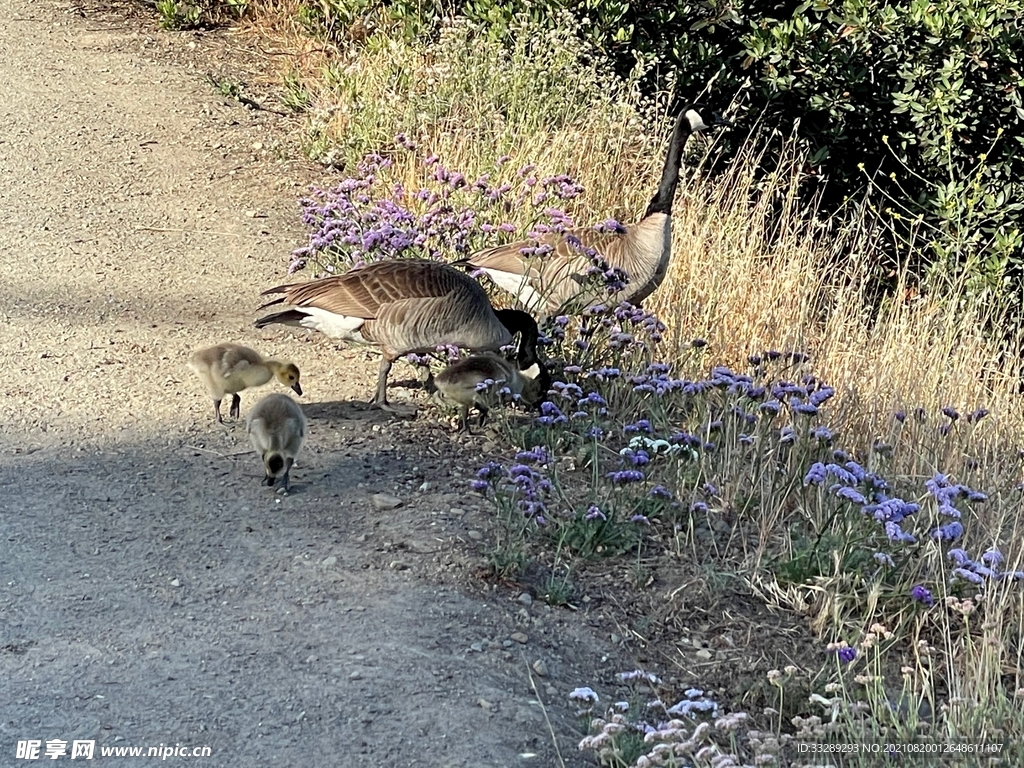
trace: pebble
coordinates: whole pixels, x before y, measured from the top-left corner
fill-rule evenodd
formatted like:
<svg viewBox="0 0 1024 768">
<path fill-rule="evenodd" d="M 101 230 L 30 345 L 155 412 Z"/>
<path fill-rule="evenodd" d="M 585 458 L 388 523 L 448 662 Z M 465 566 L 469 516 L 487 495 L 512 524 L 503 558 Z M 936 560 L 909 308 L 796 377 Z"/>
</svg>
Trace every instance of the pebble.
<svg viewBox="0 0 1024 768">
<path fill-rule="evenodd" d="M 467 535 L 471 540 L 478 541 L 482 540 L 483 536 L 481 532 L 476 530 L 470 530 Z"/>
<path fill-rule="evenodd" d="M 483 642 L 473 642 L 470 647 L 471 650 L 477 652 L 483 652 Z"/>
<path fill-rule="evenodd" d="M 403 505 L 402 500 L 397 497 L 387 494 L 374 494 L 371 498 L 372 507 L 379 511 L 386 511 L 395 509 Z"/>
<path fill-rule="evenodd" d="M 557 689 L 552 685 L 549 684 L 545 690 L 545 694 L 549 696 L 556 696 L 558 693 Z"/>
<path fill-rule="evenodd" d="M 712 652 L 706 649 L 699 649 L 695 654 L 699 659 L 704 660 L 710 660 L 712 657 Z"/>
<path fill-rule="evenodd" d="M 433 487 L 433 483 L 428 481 L 424 481 L 419 487 L 419 492 L 426 492 L 430 491 Z"/>
<path fill-rule="evenodd" d="M 524 592 L 519 595 L 518 600 L 522 603 L 527 606 L 532 605 L 533 599 L 529 592 Z"/>
<path fill-rule="evenodd" d="M 337 557 L 332 555 L 333 556 L 329 556 L 322 561 L 323 566 L 332 566 L 336 564 L 338 560 Z"/>
<path fill-rule="evenodd" d="M 357 680 L 361 679 L 362 675 L 359 671 L 352 671 L 349 675 L 349 679 L 352 680 Z"/>
<path fill-rule="evenodd" d="M 538 659 L 533 663 L 532 668 L 536 674 L 542 677 L 547 677 L 549 673 L 546 663 L 542 659 Z"/>
<path fill-rule="evenodd" d="M 174 587 L 179 587 L 181 583 L 179 579 L 175 578 L 175 579 L 171 580 L 170 585 Z"/>
<path fill-rule="evenodd" d="M 521 644 L 526 644 L 528 641 L 528 636 L 521 632 L 515 632 L 510 635 L 510 639 Z"/>
</svg>

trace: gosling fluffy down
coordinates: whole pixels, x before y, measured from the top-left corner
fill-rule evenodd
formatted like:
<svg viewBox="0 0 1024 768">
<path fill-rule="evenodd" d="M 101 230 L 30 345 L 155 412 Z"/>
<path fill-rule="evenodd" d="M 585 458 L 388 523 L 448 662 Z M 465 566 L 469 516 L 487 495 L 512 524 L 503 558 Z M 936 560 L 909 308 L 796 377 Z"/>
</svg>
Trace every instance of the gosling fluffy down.
<svg viewBox="0 0 1024 768">
<path fill-rule="evenodd" d="M 307 431 L 307 422 L 302 410 L 288 395 L 276 393 L 265 396 L 257 403 L 248 416 L 246 430 L 252 444 L 264 464 L 266 475 L 261 483 L 273 487 L 279 477 L 282 481 L 281 487 L 285 493 L 290 487 L 289 472 L 304 442 Z"/>
<path fill-rule="evenodd" d="M 198 376 L 214 402 L 215 420 L 222 424 L 220 406 L 225 394 L 233 394 L 229 413 L 230 417 L 238 419 L 240 415 L 240 397 L 238 393 L 250 387 L 262 386 L 273 378 L 302 396 L 299 369 L 292 363 L 265 359 L 254 350 L 237 344 L 225 343 L 197 350 L 190 357 L 188 365 Z"/>
<path fill-rule="evenodd" d="M 446 398 L 460 405 L 461 430 L 469 431 L 468 420 L 469 408 L 475 406 L 479 412 L 478 427 L 482 427 L 490 409 L 500 402 L 500 392 L 507 387 L 508 395 L 520 397 L 522 402 L 531 407 L 536 407 L 542 402 L 550 385 L 550 377 L 544 365 L 537 361 L 524 369 L 519 369 L 515 364 L 494 353 L 487 353 L 468 357 L 447 367 L 433 379 L 433 388 Z"/>
</svg>

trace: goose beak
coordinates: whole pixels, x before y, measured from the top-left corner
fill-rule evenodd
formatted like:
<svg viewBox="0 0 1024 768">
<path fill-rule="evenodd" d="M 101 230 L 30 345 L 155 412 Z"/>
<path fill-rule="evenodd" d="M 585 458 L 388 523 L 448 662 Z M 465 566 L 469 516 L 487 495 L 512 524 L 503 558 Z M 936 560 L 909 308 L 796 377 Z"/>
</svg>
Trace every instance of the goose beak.
<svg viewBox="0 0 1024 768">
<path fill-rule="evenodd" d="M 708 127 L 716 127 L 727 126 L 732 127 L 734 124 L 730 121 L 725 119 L 718 113 L 712 113 L 712 118 L 710 123 Z"/>
<path fill-rule="evenodd" d="M 291 388 L 297 395 L 302 396 L 302 390 L 299 382 L 295 382 L 291 387 Z"/>
</svg>

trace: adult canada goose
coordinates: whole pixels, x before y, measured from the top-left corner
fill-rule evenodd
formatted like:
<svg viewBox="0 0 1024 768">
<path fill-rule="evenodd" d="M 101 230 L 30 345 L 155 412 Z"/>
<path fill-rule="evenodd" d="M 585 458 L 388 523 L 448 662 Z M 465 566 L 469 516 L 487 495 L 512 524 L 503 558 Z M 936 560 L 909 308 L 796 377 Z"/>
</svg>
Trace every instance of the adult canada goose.
<svg viewBox="0 0 1024 768">
<path fill-rule="evenodd" d="M 451 345 L 473 351 L 496 350 L 511 342 L 516 331 L 522 334 L 520 350 L 533 350 L 539 334 L 536 321 L 527 313 L 516 310 L 494 310 L 481 284 L 458 269 L 435 261 L 394 259 L 361 266 L 346 273 L 301 284 L 283 285 L 265 291 L 263 295 L 282 294 L 281 298 L 268 302 L 259 309 L 284 303 L 292 308 L 257 319 L 256 328 L 278 323 L 314 329 L 341 341 L 379 346 L 383 353 L 374 402 L 386 410 L 396 410 L 387 403 L 387 377 L 395 359 L 405 354 L 432 352 L 440 345 Z"/>
<path fill-rule="evenodd" d="M 706 112 L 702 106 L 690 104 L 682 108 L 675 123 L 658 188 L 640 221 L 632 225 L 601 232 L 589 228 L 546 235 L 535 241 L 520 241 L 483 250 L 457 263 L 483 270 L 500 287 L 516 296 L 527 310 L 547 317 L 576 300 L 588 303 L 629 301 L 637 305 L 660 285 L 666 274 L 671 255 L 671 215 L 673 202 L 679 179 L 683 148 L 690 135 L 727 122 Z M 594 267 L 594 260 L 586 254 L 591 249 L 597 252 L 609 266 L 625 273 L 629 279 L 626 286 L 612 297 L 588 278 L 588 271 Z M 527 256 L 539 247 L 545 251 L 544 255 Z M 707 114 L 710 124 L 702 116 Z"/>
<path fill-rule="evenodd" d="M 304 442 L 307 430 L 307 423 L 301 408 L 287 394 L 269 394 L 259 401 L 249 414 L 246 427 L 250 441 L 263 462 L 266 475 L 261 483 L 273 487 L 277 479 L 282 478 L 282 490 L 288 492 L 290 470 Z"/>
<path fill-rule="evenodd" d="M 254 350 L 237 344 L 225 343 L 194 351 L 187 364 L 197 375 L 214 401 L 215 418 L 218 423 L 223 423 L 220 410 L 221 402 L 226 393 L 233 394 L 228 416 L 238 418 L 240 414 L 240 397 L 238 393 L 250 387 L 260 386 L 275 378 L 282 384 L 291 388 L 298 395 L 302 394 L 299 369 L 292 363 L 265 359 Z"/>
<path fill-rule="evenodd" d="M 520 396 L 523 402 L 532 407 L 537 407 L 544 398 L 551 383 L 550 376 L 544 366 L 538 360 L 524 369 L 492 352 L 468 357 L 449 366 L 432 379 L 433 387 L 446 398 L 460 405 L 460 431 L 469 432 L 468 416 L 470 407 L 475 406 L 479 411 L 478 427 L 482 427 L 490 408 L 494 407 L 500 400 L 498 389 L 507 388 L 512 396 Z M 489 380 L 494 386 L 481 388 Z"/>
</svg>

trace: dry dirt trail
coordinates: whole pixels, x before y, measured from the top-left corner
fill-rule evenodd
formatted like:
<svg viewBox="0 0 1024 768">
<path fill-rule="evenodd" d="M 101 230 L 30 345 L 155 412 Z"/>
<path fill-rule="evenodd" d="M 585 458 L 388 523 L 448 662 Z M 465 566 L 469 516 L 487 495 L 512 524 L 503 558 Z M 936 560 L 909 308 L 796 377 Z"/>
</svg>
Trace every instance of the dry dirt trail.
<svg viewBox="0 0 1024 768">
<path fill-rule="evenodd" d="M 584 765 L 566 692 L 623 669 L 605 629 L 586 626 L 581 615 L 519 600 L 515 589 L 489 587 L 474 576 L 491 512 L 466 493 L 468 476 L 481 458 L 482 443 L 457 440 L 429 409 L 409 424 L 349 404 L 370 394 L 376 359 L 363 352 L 339 352 L 322 338 L 252 328 L 259 290 L 281 280 L 289 251 L 303 240 L 295 200 L 318 172 L 299 161 L 278 161 L 270 149 L 293 128 L 286 119 L 226 102 L 202 79 L 202 71 L 173 60 L 191 38 L 161 33 L 149 21 L 43 0 L 8 0 L 0 27 L 0 745 L 0 766 L 31 764 L 15 758 L 18 740 L 93 740 L 99 764 L 123 764 L 100 756 L 100 746 L 210 746 L 210 758 L 132 758 L 126 765 L 281 766 L 559 766 L 526 666 L 542 659 L 549 676 L 536 679 L 567 765 Z M 190 348 L 228 339 L 292 358 L 302 370 L 311 439 L 292 476 L 297 490 L 283 499 L 259 486 L 260 468 L 238 424 L 219 429 L 184 362 Z M 397 495 L 405 504 L 394 511 L 374 511 L 369 498 L 380 491 Z M 214 47 L 221 38 L 196 35 L 195 48 Z M 243 395 L 243 416 L 255 400 Z"/>
</svg>

